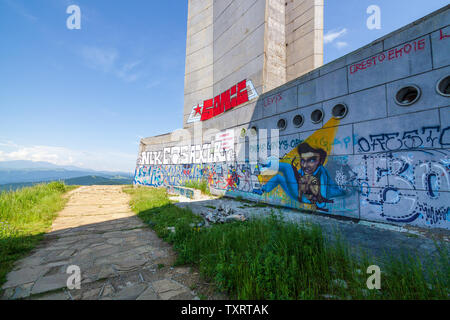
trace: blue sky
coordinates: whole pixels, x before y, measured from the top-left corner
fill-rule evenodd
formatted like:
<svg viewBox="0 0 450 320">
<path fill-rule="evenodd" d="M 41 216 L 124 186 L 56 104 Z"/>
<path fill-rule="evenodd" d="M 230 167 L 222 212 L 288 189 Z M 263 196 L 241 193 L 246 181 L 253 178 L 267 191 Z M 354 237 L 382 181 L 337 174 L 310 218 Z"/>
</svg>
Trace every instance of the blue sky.
<svg viewBox="0 0 450 320">
<path fill-rule="evenodd" d="M 24 160 L 47 161 L 58 164 L 105 170 L 133 171 L 140 138 L 169 132 L 182 126 L 187 0 L 150 1 L 146 0 L 0 0 L 0 160 Z M 435 10 L 446 5 L 449 1 L 397 0 L 325 0 L 325 64 Z M 81 10 L 81 30 L 70 30 L 66 28 L 67 6 L 77 4 Z M 374 4 L 381 8 L 381 30 L 370 30 L 366 27 L 367 7 Z"/>
</svg>

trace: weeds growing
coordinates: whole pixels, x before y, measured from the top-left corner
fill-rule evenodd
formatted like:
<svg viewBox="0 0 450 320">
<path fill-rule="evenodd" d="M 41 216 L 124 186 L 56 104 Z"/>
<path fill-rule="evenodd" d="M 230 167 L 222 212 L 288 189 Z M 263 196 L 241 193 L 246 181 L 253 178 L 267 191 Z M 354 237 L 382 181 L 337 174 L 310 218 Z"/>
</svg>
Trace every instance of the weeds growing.
<svg viewBox="0 0 450 320">
<path fill-rule="evenodd" d="M 163 238 L 173 244 L 178 253 L 177 265 L 197 265 L 205 278 L 214 281 L 218 289 L 225 292 L 233 299 L 255 300 L 266 299 L 449 299 L 449 262 L 448 247 L 440 247 L 439 258 L 425 263 L 416 258 L 409 256 L 400 257 L 386 256 L 381 275 L 381 290 L 368 290 L 366 283 L 369 276 L 366 271 L 369 266 L 375 264 L 374 259 L 364 254 L 362 258 L 356 258 L 350 252 L 348 244 L 341 240 L 331 243 L 327 243 L 320 227 L 316 225 L 300 225 L 284 221 L 282 217 L 275 215 L 262 219 L 213 226 L 209 228 L 200 228 L 195 227 L 201 219 L 190 211 L 178 208 L 170 203 L 164 189 L 127 189 L 132 196 L 132 207 L 144 221 L 148 223 Z M 167 227 L 175 227 L 176 232 L 170 232 Z"/>
<path fill-rule="evenodd" d="M 63 208 L 66 202 L 62 195 L 75 187 L 68 187 L 58 181 L 46 184 L 40 184 L 32 187 L 28 187 L 12 192 L 4 192 L 0 193 L 0 285 L 4 283 L 6 279 L 6 274 L 11 270 L 13 263 L 27 253 L 41 240 L 44 233 L 51 225 L 58 212 Z"/>
<path fill-rule="evenodd" d="M 184 185 L 185 187 L 194 189 L 199 190 L 204 194 L 207 195 L 211 195 L 209 188 L 208 181 L 204 180 L 189 180 L 191 181 L 186 181 Z"/>
</svg>

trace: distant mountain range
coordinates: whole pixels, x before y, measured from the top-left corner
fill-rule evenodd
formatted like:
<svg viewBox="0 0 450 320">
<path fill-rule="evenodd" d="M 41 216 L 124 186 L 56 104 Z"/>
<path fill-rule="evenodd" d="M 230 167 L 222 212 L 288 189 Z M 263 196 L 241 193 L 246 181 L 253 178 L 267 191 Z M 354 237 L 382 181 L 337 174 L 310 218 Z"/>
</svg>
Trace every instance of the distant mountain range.
<svg viewBox="0 0 450 320">
<path fill-rule="evenodd" d="M 133 182 L 133 178 L 124 178 L 120 177 L 114 178 L 108 178 L 96 176 L 83 176 L 85 177 L 80 177 L 62 180 L 66 185 L 79 185 L 83 186 L 98 185 L 131 185 Z M 26 187 L 32 186 L 40 183 L 51 182 L 49 181 L 42 181 L 40 182 L 30 182 L 16 183 L 6 184 L 0 185 L 0 191 L 13 191 L 21 188 Z"/>
<path fill-rule="evenodd" d="M 61 169 L 79 171 L 83 170 L 86 171 L 94 171 L 96 170 L 88 169 L 84 169 L 74 166 L 61 166 L 46 162 L 38 162 L 22 160 L 17 160 L 15 161 L 4 161 L 0 162 L 0 170 L 3 169 L 18 169 L 16 170 L 25 169 Z"/>
<path fill-rule="evenodd" d="M 10 161 L 0 162 L 0 189 L 5 189 L 5 185 L 31 185 L 37 182 L 45 182 L 59 180 L 63 180 L 70 184 L 84 185 L 101 184 L 130 184 L 133 179 L 133 174 L 129 172 L 118 172 L 98 171 L 71 166 L 60 166 L 45 162 L 22 161 Z M 78 181 L 73 179 L 78 177 Z M 99 183 L 92 183 L 96 181 Z"/>
</svg>

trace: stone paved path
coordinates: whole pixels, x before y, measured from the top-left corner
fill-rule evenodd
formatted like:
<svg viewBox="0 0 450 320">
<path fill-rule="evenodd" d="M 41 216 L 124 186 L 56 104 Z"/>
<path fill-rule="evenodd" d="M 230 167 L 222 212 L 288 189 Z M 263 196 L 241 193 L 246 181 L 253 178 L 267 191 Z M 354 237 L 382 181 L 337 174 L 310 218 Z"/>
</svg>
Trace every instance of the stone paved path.
<svg viewBox="0 0 450 320">
<path fill-rule="evenodd" d="M 199 299 L 189 288 L 199 281 L 198 274 L 194 273 L 188 268 L 170 268 L 176 257 L 170 246 L 157 237 L 155 233 L 144 225 L 141 221 L 130 209 L 128 204 L 129 196 L 122 192 L 122 186 L 93 186 L 91 187 L 81 187 L 69 193 L 70 199 L 67 205 L 54 222 L 50 233 L 46 235 L 44 241 L 27 257 L 17 262 L 13 271 L 8 274 L 7 281 L 3 286 L 4 291 L 2 299 L 72 299 L 76 300 L 117 299 L 135 300 Z M 67 281 L 70 276 L 67 272 L 68 267 L 74 265 L 80 268 L 82 281 L 80 290 L 67 290 Z"/>
</svg>

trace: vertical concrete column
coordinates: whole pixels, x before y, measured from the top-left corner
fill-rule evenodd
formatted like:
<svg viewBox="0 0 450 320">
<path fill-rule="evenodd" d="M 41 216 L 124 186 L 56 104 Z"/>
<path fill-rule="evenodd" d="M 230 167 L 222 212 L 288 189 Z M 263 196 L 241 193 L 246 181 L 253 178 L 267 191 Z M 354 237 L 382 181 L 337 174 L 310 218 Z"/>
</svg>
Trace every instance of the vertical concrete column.
<svg viewBox="0 0 450 320">
<path fill-rule="evenodd" d="M 213 96 L 213 86 L 214 80 L 213 75 L 213 0 L 189 0 L 187 30 L 186 55 L 184 102 L 184 127 L 190 127 L 186 123 L 193 106 L 207 98 Z"/>
<path fill-rule="evenodd" d="M 266 26 L 266 4 L 267 0 L 214 0 L 214 93 L 219 94 L 232 86 L 245 79 L 251 79 L 258 92 L 262 92 L 263 80 L 264 50 L 264 46 Z"/>
<path fill-rule="evenodd" d="M 259 93 L 264 93 L 323 65 L 323 0 L 189 0 L 187 36 L 184 106 L 184 128 L 191 128 L 192 124 L 186 123 L 194 106 L 206 100 L 213 98 L 245 79 L 250 80 Z M 230 112 L 227 119 L 225 115 L 220 121 L 229 125 L 233 116 Z M 213 126 L 221 125 L 212 120 L 208 120 L 208 125 Z"/>
<path fill-rule="evenodd" d="M 286 26 L 286 21 L 285 0 L 267 0 L 266 5 L 266 26 L 264 44 L 265 57 L 264 64 L 264 82 L 263 92 L 265 92 L 282 85 L 286 82 L 286 49 L 285 40 L 286 36 L 285 32 Z"/>
<path fill-rule="evenodd" d="M 286 49 L 287 81 L 294 79 L 316 68 L 320 67 L 323 63 L 323 10 L 324 0 L 286 0 Z"/>
</svg>

